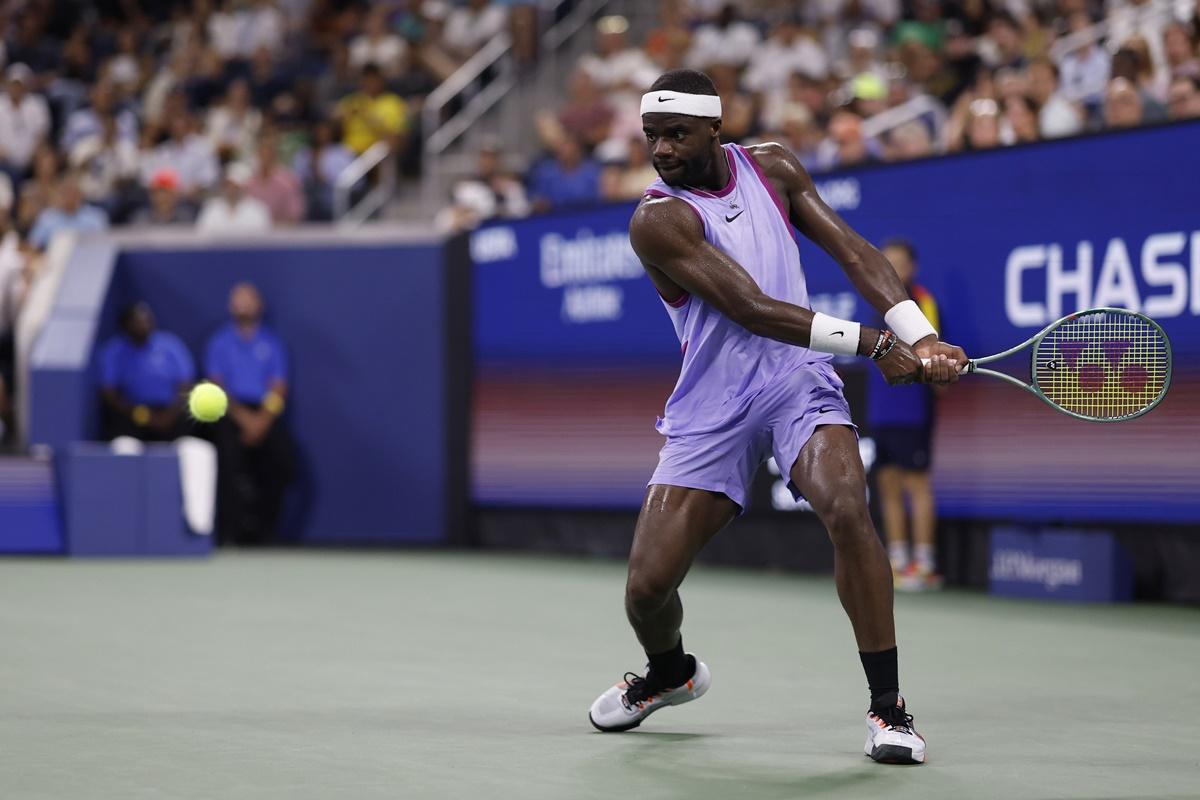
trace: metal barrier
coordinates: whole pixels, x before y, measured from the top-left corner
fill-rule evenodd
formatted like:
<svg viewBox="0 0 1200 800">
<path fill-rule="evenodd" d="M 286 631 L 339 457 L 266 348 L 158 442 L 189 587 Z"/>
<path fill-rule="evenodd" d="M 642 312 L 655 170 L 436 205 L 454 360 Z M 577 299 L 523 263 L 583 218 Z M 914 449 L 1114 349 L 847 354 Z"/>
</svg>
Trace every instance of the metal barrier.
<svg viewBox="0 0 1200 800">
<path fill-rule="evenodd" d="M 396 165 L 389 146 L 381 141 L 372 145 L 342 171 L 334 181 L 333 214 L 339 225 L 354 227 L 361 225 L 388 202 L 395 193 L 396 177 Z M 380 169 L 378 182 L 354 207 L 350 207 L 351 195 L 355 186 L 378 167 Z"/>
</svg>

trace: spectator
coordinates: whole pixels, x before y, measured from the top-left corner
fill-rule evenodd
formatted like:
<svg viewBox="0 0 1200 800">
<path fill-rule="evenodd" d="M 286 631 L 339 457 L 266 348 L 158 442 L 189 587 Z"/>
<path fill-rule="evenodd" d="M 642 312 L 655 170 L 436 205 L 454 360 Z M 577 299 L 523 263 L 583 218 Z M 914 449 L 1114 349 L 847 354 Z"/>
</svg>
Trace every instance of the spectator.
<svg viewBox="0 0 1200 800">
<path fill-rule="evenodd" d="M 1038 107 L 1038 124 L 1041 135 L 1046 138 L 1056 138 L 1078 134 L 1083 128 L 1083 119 L 1079 109 L 1059 91 L 1059 70 L 1053 62 L 1047 59 L 1037 59 L 1031 63 L 1028 69 L 1028 77 L 1029 95 Z"/>
<path fill-rule="evenodd" d="M 108 218 L 104 211 L 94 206 L 85 204 L 78 177 L 69 174 L 59 182 L 55 194 L 54 205 L 42 211 L 37 217 L 29 236 L 30 243 L 38 250 L 45 250 L 56 234 L 67 231 L 84 232 L 105 230 L 108 226 Z"/>
<path fill-rule="evenodd" d="M 1112 80 L 1121 79 L 1129 83 L 1139 95 L 1142 122 L 1138 124 L 1160 121 L 1166 119 L 1166 108 L 1153 93 L 1146 80 L 1148 73 L 1144 67 L 1147 62 L 1143 53 L 1131 48 L 1122 48 L 1113 56 L 1111 68 L 1112 79 L 1106 92 L 1106 99 L 1111 90 Z"/>
<path fill-rule="evenodd" d="M 164 111 L 167 99 L 173 93 L 183 89 L 188 79 L 195 71 L 200 51 L 196 46 L 174 49 L 165 65 L 158 69 L 148 83 L 142 95 L 142 111 L 144 124 L 149 127 L 159 128 L 164 127 Z"/>
<path fill-rule="evenodd" d="M 1004 116 L 1001 128 L 1001 140 L 1007 145 L 1033 142 L 1039 139 L 1039 129 L 1037 116 L 1031 101 L 1023 95 L 1016 95 L 1005 98 L 1003 102 Z"/>
<path fill-rule="evenodd" d="M 983 98 L 970 103 L 968 109 L 968 119 L 966 131 L 966 141 L 967 149 L 974 150 L 983 150 L 995 148 L 1002 144 L 998 105 L 993 99 Z"/>
<path fill-rule="evenodd" d="M 530 179 L 530 193 L 533 199 L 534 210 L 541 212 L 551 209 L 590 204 L 600 200 L 600 167 L 592 158 L 586 157 L 579 142 L 570 136 L 563 136 L 553 149 L 553 157 L 544 159 L 535 166 Z"/>
<path fill-rule="evenodd" d="M 214 152 L 222 159 L 237 160 L 249 157 L 253 153 L 262 124 L 262 113 L 251 104 L 251 95 L 248 82 L 243 79 L 237 79 L 229 84 L 224 101 L 210 110 L 206 120 L 206 135 Z"/>
<path fill-rule="evenodd" d="M 873 142 L 869 142 L 862 130 L 862 118 L 848 110 L 837 111 L 830 120 L 827 139 L 821 144 L 818 153 L 818 163 L 822 169 L 830 169 L 857 166 L 873 162 L 878 160 L 878 146 Z"/>
<path fill-rule="evenodd" d="M 452 191 L 452 204 L 440 213 L 437 226 L 441 230 L 459 231 L 472 229 L 485 220 L 496 217 L 513 218 L 526 216 L 530 211 L 530 204 L 523 185 L 503 166 L 503 154 L 496 142 L 489 142 L 479 149 L 476 174 L 470 178 L 457 183 Z"/>
<path fill-rule="evenodd" d="M 197 216 L 194 207 L 181 196 L 178 173 L 168 167 L 162 167 L 151 177 L 148 186 L 149 205 L 139 209 L 133 216 L 132 223 L 137 225 L 157 226 L 193 225 Z"/>
<path fill-rule="evenodd" d="M 985 64 L 992 68 L 1003 68 L 1022 69 L 1026 62 L 1020 24 L 1013 15 L 1004 10 L 992 16 L 986 35 L 980 42 L 980 52 Z"/>
<path fill-rule="evenodd" d="M 197 231 L 209 234 L 241 234 L 267 231 L 271 226 L 271 212 L 263 202 L 246 194 L 245 188 L 253 176 L 253 168 L 241 162 L 236 162 L 226 167 L 221 191 L 208 199 L 203 205 L 197 221 Z"/>
<path fill-rule="evenodd" d="M 208 18 L 208 35 L 216 51 L 223 60 L 247 59 L 260 48 L 276 54 L 282 50 L 285 21 L 283 16 L 270 0 L 253 0 L 247 3 L 224 0 L 219 9 Z"/>
<path fill-rule="evenodd" d="M 1136 87 L 1125 78 L 1117 77 L 1110 82 L 1104 106 L 1104 121 L 1106 126 L 1110 128 L 1127 128 L 1142 124 L 1144 120 L 1142 98 Z"/>
<path fill-rule="evenodd" d="M 337 104 L 336 115 L 344 129 L 344 144 L 357 154 L 361 154 L 376 143 L 382 141 L 388 144 L 397 153 L 408 126 L 406 103 L 401 98 L 387 90 L 380 69 L 371 63 L 362 70 L 360 91 L 346 97 Z"/>
<path fill-rule="evenodd" d="M 558 113 L 558 121 L 561 127 L 566 133 L 575 137 L 589 147 L 595 147 L 608 138 L 614 115 L 612 107 L 599 92 L 588 72 L 578 68 L 572 75 L 568 87 L 568 102 Z"/>
<path fill-rule="evenodd" d="M 761 42 L 761 35 L 754 25 L 739 19 L 739 8 L 734 3 L 725 3 L 714 20 L 697 28 L 684 63 L 691 68 L 705 70 L 717 63 L 742 68 L 748 63 Z"/>
<path fill-rule="evenodd" d="M 709 68 L 708 73 L 716 88 L 722 104 L 722 122 L 721 137 L 723 142 L 737 142 L 753 134 L 757 128 L 757 108 L 751 96 L 738 91 L 737 70 L 732 66 L 724 64 L 715 64 Z"/>
<path fill-rule="evenodd" d="M 797 105 L 789 109 L 782 121 L 780 134 L 784 144 L 790 149 L 807 169 L 814 169 L 818 159 L 818 154 L 823 138 L 822 132 L 811 112 L 804 105 Z M 765 140 L 769 141 L 772 137 L 768 136 Z"/>
<path fill-rule="evenodd" d="M 134 143 L 119 137 L 115 116 L 109 115 L 101 119 L 101 132 L 84 137 L 79 141 L 69 155 L 69 167 L 80 175 L 80 185 L 86 200 L 104 209 L 111 216 L 116 216 L 129 192 L 131 186 L 135 185 L 139 174 L 139 151 Z"/>
<path fill-rule="evenodd" d="M 18 183 L 27 175 L 37 147 L 48 135 L 51 123 L 49 108 L 44 98 L 28 90 L 34 74 L 25 64 L 17 63 L 8 67 L 5 74 L 7 80 L 6 93 L 0 96 L 0 169 L 10 176 L 13 183 Z"/>
<path fill-rule="evenodd" d="M 101 134 L 103 125 L 103 118 L 115 115 L 119 137 L 135 143 L 138 139 L 138 122 L 136 117 L 130 110 L 118 108 L 115 91 L 110 81 L 101 80 L 92 88 L 89 106 L 76 110 L 67 118 L 59 143 L 63 151 L 69 153 L 79 141 L 86 137 Z"/>
<path fill-rule="evenodd" d="M 38 147 L 34 157 L 32 176 L 20 184 L 18 199 L 17 226 L 19 230 L 28 231 L 33 225 L 38 215 L 51 206 L 58 186 L 61 169 L 61 164 L 58 152 L 52 144 L 47 141 Z"/>
<path fill-rule="evenodd" d="M 245 186 L 246 196 L 260 200 L 269 209 L 273 226 L 291 225 L 300 221 L 304 215 L 304 197 L 302 185 L 294 172 L 278 161 L 278 135 L 270 134 L 260 138 L 257 149 L 257 164 L 253 175 Z"/>
<path fill-rule="evenodd" d="M 320 119 L 313 128 L 311 145 L 298 151 L 293 159 L 293 170 L 304 186 L 309 220 L 327 221 L 333 219 L 334 189 L 338 177 L 354 160 L 354 153 L 341 143 L 334 123 Z"/>
<path fill-rule="evenodd" d="M 205 376 L 224 387 L 230 399 L 229 413 L 214 428 L 218 454 L 217 531 L 222 543 L 263 544 L 275 540 L 286 488 L 291 483 L 294 470 L 291 440 L 281 419 L 289 394 L 289 373 L 286 353 L 280 338 L 263 323 L 263 301 L 257 288 L 246 282 L 234 286 L 229 301 L 230 322 L 213 334 L 206 347 Z"/>
<path fill-rule="evenodd" d="M 290 84 L 287 78 L 280 70 L 274 51 L 266 47 L 260 47 L 254 51 L 250 61 L 250 69 L 248 80 L 254 105 L 258 108 L 266 110 L 272 109 L 276 101 L 290 90 Z"/>
<path fill-rule="evenodd" d="M 627 34 L 629 25 L 627 20 L 620 16 L 608 16 L 600 19 L 596 24 L 597 40 L 597 52 L 584 55 L 579 61 L 579 67 L 588 73 L 596 85 L 607 90 L 619 89 L 643 92 L 658 76 L 660 70 L 642 51 L 629 45 Z"/>
<path fill-rule="evenodd" d="M 888 154 L 889 160 L 901 161 L 929 156 L 934 152 L 929 129 L 922 122 L 914 120 L 904 124 L 893 130 L 888 138 Z"/>
<path fill-rule="evenodd" d="M 643 136 L 627 140 L 626 157 L 620 162 L 616 162 L 606 165 L 601 177 L 602 193 L 605 199 L 615 201 L 635 200 L 643 196 L 646 189 L 658 178 L 657 173 L 650 161 L 647 144 Z"/>
<path fill-rule="evenodd" d="M 1169 89 L 1168 100 L 1168 112 L 1170 120 L 1181 120 L 1194 119 L 1200 117 L 1200 78 L 1181 76 L 1173 80 Z"/>
<path fill-rule="evenodd" d="M 197 130 L 194 118 L 185 112 L 174 115 L 169 121 L 169 138 L 154 148 L 151 152 L 143 154 L 141 165 L 143 182 L 164 167 L 168 167 L 176 171 L 180 184 L 180 190 L 188 199 L 193 200 L 199 197 L 216 183 L 219 175 L 219 165 L 210 141 Z"/>
<path fill-rule="evenodd" d="M 801 73 L 813 77 L 823 77 L 829 72 L 828 56 L 817 40 L 804 28 L 786 20 L 775 27 L 766 42 L 752 51 L 742 83 L 751 92 L 771 94 L 785 93 L 788 89 L 790 76 L 795 73 Z"/>
<path fill-rule="evenodd" d="M 1167 73 L 1172 80 L 1181 76 L 1192 77 L 1200 77 L 1200 57 L 1187 27 L 1179 22 L 1168 27 L 1163 35 L 1163 46 Z"/>
<path fill-rule="evenodd" d="M 1097 109 L 1102 106 L 1106 89 L 1110 74 L 1110 61 L 1107 55 L 1091 40 L 1067 54 L 1060 63 L 1060 68 L 1064 95 L 1068 100 L 1082 104 L 1090 109 Z M 1069 17 L 1068 27 L 1071 33 L 1078 33 L 1089 27 L 1090 23 L 1086 14 L 1078 11 Z"/>
<path fill-rule="evenodd" d="M 105 427 L 107 437 L 129 436 L 144 441 L 170 441 L 184 434 L 188 420 L 183 413 L 186 394 L 195 380 L 195 364 L 184 343 L 173 333 L 156 329 L 156 318 L 147 303 L 140 302 L 122 309 L 119 320 L 120 332 L 102 345 L 97 358 L 100 390 L 106 414 Z"/>
<path fill-rule="evenodd" d="M 930 386 L 917 384 L 890 388 L 874 369 L 869 376 L 867 417 L 876 448 L 875 475 L 880 510 L 896 587 L 902 590 L 939 589 L 942 580 L 936 571 L 935 506 L 929 472 L 932 458 L 934 395 Z M 916 301 L 931 324 L 938 327 L 938 311 L 933 296 L 924 288 L 914 282 L 917 267 L 915 250 L 907 241 L 892 241 L 883 246 L 883 254 L 892 265 L 911 299 Z"/>
<path fill-rule="evenodd" d="M 471 56 L 494 37 L 506 29 L 508 10 L 504 4 L 488 2 L 490 0 L 467 0 L 465 5 L 457 7 L 449 13 L 441 41 L 449 53 L 461 63 Z"/>
<path fill-rule="evenodd" d="M 376 64 L 387 79 L 392 80 L 400 75 L 407 56 L 408 45 L 402 38 L 389 31 L 387 27 L 389 8 L 385 5 L 379 5 L 367 13 L 363 33 L 353 39 L 349 47 L 349 66 L 355 70 L 361 70 L 368 64 Z"/>
</svg>

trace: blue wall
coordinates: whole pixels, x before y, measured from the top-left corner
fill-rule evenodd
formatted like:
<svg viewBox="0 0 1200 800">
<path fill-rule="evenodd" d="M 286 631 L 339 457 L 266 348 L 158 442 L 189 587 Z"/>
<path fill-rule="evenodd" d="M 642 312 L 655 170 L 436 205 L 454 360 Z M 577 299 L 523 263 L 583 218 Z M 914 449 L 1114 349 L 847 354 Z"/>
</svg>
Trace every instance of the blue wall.
<svg viewBox="0 0 1200 800">
<path fill-rule="evenodd" d="M 1015 346 L 1064 313 L 1100 304 L 1137 309 L 1161 321 L 1175 348 L 1175 378 L 1164 404 L 1143 418 L 1118 425 L 1094 425 L 1066 419 L 1020 391 L 984 378 L 968 378 L 943 396 L 933 465 L 940 510 L 946 516 L 1078 522 L 1119 520 L 1195 523 L 1200 512 L 1200 285 L 1200 123 L 1189 123 L 857 170 L 817 178 L 818 191 L 852 226 L 875 244 L 893 236 L 911 239 L 919 252 L 919 279 L 939 300 L 944 337 L 980 357 Z M 486 225 L 472 234 L 475 367 L 472 496 L 478 503 L 559 506 L 636 506 L 661 442 L 652 427 L 678 371 L 678 344 L 661 303 L 628 244 L 627 229 L 633 203 Z M 870 320 L 874 315 L 836 264 L 814 244 L 802 238 L 799 249 L 814 308 L 840 317 Z M 1014 371 L 1028 370 L 1028 356 L 1005 363 Z M 867 369 L 861 360 L 849 359 L 844 368 Z M 586 464 L 570 457 L 574 452 L 594 455 Z"/>
<path fill-rule="evenodd" d="M 445 539 L 447 494 L 445 334 L 446 282 L 440 245 L 386 245 L 262 247 L 230 246 L 188 250 L 126 249 L 119 256 L 111 295 L 118 305 L 141 299 L 151 304 L 161 327 L 179 333 L 200 361 L 208 335 L 226 321 L 227 292 L 237 281 L 250 280 L 260 287 L 268 306 L 268 322 L 288 344 L 292 369 L 291 397 L 285 419 L 297 442 L 301 472 L 300 484 L 292 494 L 290 535 L 304 542 L 436 542 Z M 111 324 L 101 335 L 112 335 Z"/>
</svg>

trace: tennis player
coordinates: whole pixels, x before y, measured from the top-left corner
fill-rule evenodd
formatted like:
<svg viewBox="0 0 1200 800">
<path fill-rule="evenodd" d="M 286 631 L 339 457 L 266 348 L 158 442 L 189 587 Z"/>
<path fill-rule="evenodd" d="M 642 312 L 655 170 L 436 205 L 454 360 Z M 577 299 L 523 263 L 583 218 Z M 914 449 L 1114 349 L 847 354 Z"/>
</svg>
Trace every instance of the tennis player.
<svg viewBox="0 0 1200 800">
<path fill-rule="evenodd" d="M 645 676 L 629 673 L 592 704 L 589 719 L 600 731 L 628 731 L 658 709 L 699 699 L 712 683 L 708 666 L 682 648 L 679 587 L 699 550 L 745 508 L 749 485 L 759 465 L 773 454 L 780 467 L 790 465 L 788 489 L 809 501 L 828 530 L 835 549 L 835 576 L 839 597 L 851 621 L 871 695 L 865 752 L 879 762 L 921 763 L 926 748 L 900 695 L 889 561 L 868 514 L 864 471 L 842 384 L 829 362 L 834 354 L 870 357 L 890 383 L 953 383 L 967 358 L 960 348 L 939 342 L 935 329 L 909 298 L 890 264 L 821 200 L 809 175 L 789 151 L 776 143 L 744 147 L 720 144 L 722 105 L 708 76 L 690 69 L 662 74 L 641 101 L 643 127 L 659 179 L 649 187 L 630 224 L 630 241 L 662 298 L 680 341 L 683 361 L 680 376 L 657 428 L 667 438 L 643 503 L 630 556 L 625 601 L 627 616 L 650 661 Z M 793 226 L 837 259 L 862 295 L 884 315 L 890 330 L 880 330 L 810 311 Z"/>
</svg>

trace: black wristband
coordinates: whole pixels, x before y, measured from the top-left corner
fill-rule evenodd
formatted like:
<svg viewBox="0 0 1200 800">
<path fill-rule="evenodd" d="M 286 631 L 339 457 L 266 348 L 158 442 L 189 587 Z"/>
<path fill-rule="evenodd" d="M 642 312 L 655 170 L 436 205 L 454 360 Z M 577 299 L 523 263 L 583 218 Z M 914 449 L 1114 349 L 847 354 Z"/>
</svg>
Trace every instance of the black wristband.
<svg viewBox="0 0 1200 800">
<path fill-rule="evenodd" d="M 889 330 L 883 329 L 880 334 L 875 346 L 870 356 L 871 359 L 877 361 L 888 355 L 895 346 L 898 340 L 895 334 Z"/>
</svg>

